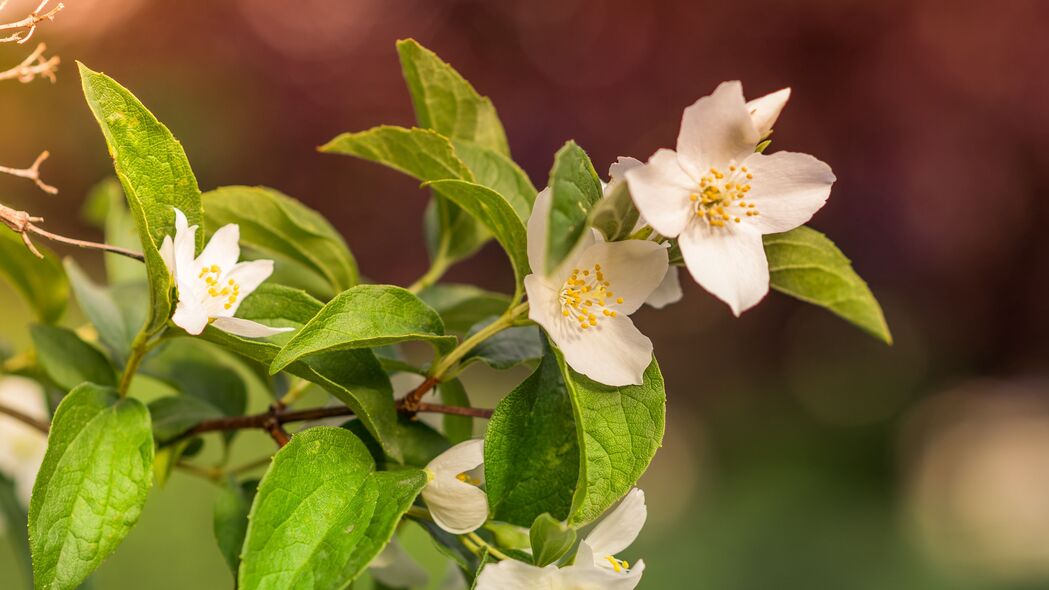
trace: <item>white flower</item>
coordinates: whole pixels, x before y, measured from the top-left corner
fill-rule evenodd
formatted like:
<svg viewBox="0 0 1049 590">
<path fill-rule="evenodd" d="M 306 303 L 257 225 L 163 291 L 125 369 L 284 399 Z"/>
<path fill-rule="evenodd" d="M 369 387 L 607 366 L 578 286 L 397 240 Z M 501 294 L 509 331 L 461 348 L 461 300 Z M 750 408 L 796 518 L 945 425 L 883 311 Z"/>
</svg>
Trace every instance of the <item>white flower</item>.
<svg viewBox="0 0 1049 590">
<path fill-rule="evenodd" d="M 171 321 L 193 335 L 199 335 L 209 323 L 228 333 L 249 338 L 270 336 L 291 330 L 291 328 L 273 328 L 251 321 L 234 317 L 241 302 L 273 273 L 273 260 L 259 260 L 237 263 L 240 256 L 239 225 L 230 224 L 218 229 L 199 257 L 195 257 L 195 236 L 198 226 L 189 226 L 187 218 L 180 210 L 175 209 L 176 229 L 174 240 L 166 236 L 159 251 L 176 284 L 179 301 Z"/>
<path fill-rule="evenodd" d="M 0 472 L 14 482 L 16 495 L 25 507 L 28 507 L 33 486 L 47 447 L 47 435 L 14 418 L 0 413 Z M 0 404 L 47 423 L 49 416 L 45 401 L 43 388 L 36 382 L 22 377 L 10 376 L 0 378 Z"/>
<path fill-rule="evenodd" d="M 486 493 L 478 487 L 481 482 L 480 477 L 476 478 L 470 473 L 483 465 L 483 440 L 477 439 L 462 442 L 449 449 L 431 461 L 426 468 L 430 480 L 421 494 L 436 524 L 445 531 L 455 534 L 462 534 L 473 531 L 484 524 L 488 516 L 488 503 Z"/>
<path fill-rule="evenodd" d="M 652 342 L 638 330 L 628 316 L 637 310 L 658 286 L 668 271 L 668 255 L 665 246 L 640 239 L 605 243 L 596 231 L 585 233 L 579 243 L 551 275 L 537 273 L 527 276 L 524 281 L 530 304 L 529 317 L 544 328 L 572 368 L 601 383 L 614 386 L 642 383 L 643 373 L 652 360 Z M 533 270 L 545 267 L 546 248 L 551 196 L 548 188 L 538 195 L 528 224 L 528 257 Z"/>
<path fill-rule="evenodd" d="M 642 215 L 654 229 L 666 237 L 677 237 L 687 267 L 698 284 L 728 304 L 736 316 L 763 299 L 769 288 L 768 267 L 761 236 L 790 230 L 807 222 L 826 201 L 835 178 L 828 165 L 806 154 L 779 152 L 769 155 L 754 153 L 763 128 L 771 126 L 789 93 L 784 91 L 759 99 L 749 111 L 739 82 L 727 82 L 685 110 L 676 150 L 660 149 L 643 165 L 625 173 L 631 194 Z"/>
<path fill-rule="evenodd" d="M 617 508 L 597 525 L 589 535 L 581 542 L 573 565 L 559 569 L 554 563 L 542 568 L 514 560 L 507 560 L 485 567 L 478 579 L 477 590 L 632 590 L 639 584 L 644 568 L 644 561 L 639 561 L 633 568 L 626 562 L 615 557 L 615 554 L 625 549 L 636 539 L 647 518 L 647 511 L 642 490 L 634 488 Z"/>
<path fill-rule="evenodd" d="M 396 540 L 392 540 L 381 553 L 372 560 L 368 567 L 372 577 L 386 587 L 395 588 L 414 588 L 426 586 L 429 581 L 429 577 L 425 570 L 410 556 Z"/>
</svg>

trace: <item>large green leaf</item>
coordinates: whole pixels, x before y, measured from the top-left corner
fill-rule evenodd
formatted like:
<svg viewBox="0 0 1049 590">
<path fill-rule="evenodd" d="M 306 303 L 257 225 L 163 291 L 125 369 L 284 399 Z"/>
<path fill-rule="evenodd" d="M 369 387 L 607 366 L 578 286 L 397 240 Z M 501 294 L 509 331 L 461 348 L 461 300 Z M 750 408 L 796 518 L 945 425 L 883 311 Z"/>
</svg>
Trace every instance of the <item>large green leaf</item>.
<svg viewBox="0 0 1049 590">
<path fill-rule="evenodd" d="M 69 296 L 69 285 L 61 265 L 53 252 L 37 244 L 37 249 L 44 254 L 45 259 L 39 259 L 26 248 L 20 236 L 4 227 L 0 227 L 0 277 L 4 278 L 19 292 L 34 311 L 39 321 L 46 323 L 55 323 L 63 316 Z"/>
<path fill-rule="evenodd" d="M 578 437 L 573 416 L 572 401 L 565 386 L 557 360 L 549 353 L 534 373 L 499 403 L 489 423 L 484 445 L 486 489 L 493 518 L 521 526 L 530 526 L 540 514 L 549 513 L 559 520 L 568 518 L 572 507 L 574 490 L 580 477 L 580 458 Z"/>
<path fill-rule="evenodd" d="M 552 273 L 571 251 L 587 228 L 587 221 L 591 208 L 602 198 L 602 189 L 600 180 L 587 154 L 574 141 L 569 141 L 555 154 L 555 162 L 550 174 L 551 205 L 547 240 L 546 273 Z"/>
<path fill-rule="evenodd" d="M 426 473 L 417 470 L 375 473 L 373 460 L 363 443 L 347 430 L 331 427 L 318 427 L 296 434 L 288 445 L 279 451 L 259 486 L 251 511 L 239 573 L 239 586 L 245 590 L 274 589 L 325 589 L 346 587 L 382 549 L 392 536 L 395 526 L 427 482 Z"/>
<path fill-rule="evenodd" d="M 213 532 L 221 553 L 236 578 L 240 562 L 240 554 L 244 541 L 248 524 L 248 516 L 259 484 L 258 480 L 250 480 L 239 483 L 230 479 L 216 497 L 214 508 Z"/>
<path fill-rule="evenodd" d="M 455 337 L 445 335 L 443 323 L 436 312 L 407 290 L 392 285 L 360 285 L 342 293 L 330 302 L 287 343 L 274 359 L 270 368 L 271 373 L 278 372 L 297 360 L 317 353 L 382 346 L 405 341 L 428 341 L 443 350 L 455 345 Z"/>
<path fill-rule="evenodd" d="M 432 129 L 451 139 L 470 141 L 509 157 L 509 149 L 504 130 L 491 100 L 481 95 L 456 71 L 434 53 L 411 39 L 398 41 L 397 46 L 403 73 L 409 90 L 419 126 Z"/>
<path fill-rule="evenodd" d="M 654 359 L 645 372 L 642 385 L 615 387 L 600 384 L 572 370 L 564 361 L 560 353 L 555 351 L 574 411 L 580 454 L 579 478 L 573 498 L 569 524 L 578 525 L 593 521 L 625 495 L 644 473 L 662 442 L 665 426 L 665 395 L 663 378 Z M 561 515 L 551 512 L 556 518 Z"/>
<path fill-rule="evenodd" d="M 116 380 L 114 371 L 107 358 L 98 350 L 84 341 L 75 333 L 67 329 L 48 325 L 32 325 L 30 330 L 36 353 L 38 363 L 50 379 L 61 389 L 67 391 L 82 383 L 88 382 L 108 386 L 116 386 Z"/>
<path fill-rule="evenodd" d="M 399 460 L 401 455 L 397 442 L 397 422 L 392 389 L 389 379 L 373 353 L 364 349 L 320 353 L 289 365 L 286 371 L 321 386 L 351 408 L 383 446 L 387 453 Z M 277 327 L 289 327 L 300 329 L 312 319 L 324 305 L 304 292 L 272 283 L 265 283 L 243 301 L 237 316 Z M 217 343 L 238 354 L 258 362 L 268 367 L 294 333 L 280 334 L 267 339 L 250 339 L 238 337 L 209 326 L 202 335 L 207 340 Z"/>
<path fill-rule="evenodd" d="M 503 196 L 511 205 L 523 221 L 527 221 L 537 194 L 536 189 L 527 175 L 520 167 L 505 155 L 469 141 L 455 140 L 453 144 L 457 155 L 473 174 L 474 182 L 492 189 Z"/>
<path fill-rule="evenodd" d="M 522 293 L 524 277 L 530 272 L 527 258 L 525 226 L 514 210 L 502 196 L 490 189 L 473 183 L 459 180 L 443 180 L 429 183 L 437 194 L 453 202 L 486 226 L 506 252 L 513 267 L 516 279 L 514 301 L 519 301 Z"/>
<path fill-rule="evenodd" d="M 224 225 L 234 223 L 239 225 L 242 244 L 264 254 L 280 255 L 300 263 L 325 278 L 333 294 L 355 286 L 359 281 L 356 261 L 338 232 L 317 212 L 298 201 L 271 188 L 242 186 L 228 186 L 209 191 L 202 196 L 209 231 L 213 231 Z"/>
<path fill-rule="evenodd" d="M 509 307 L 510 299 L 507 295 L 487 291 L 471 285 L 450 283 L 442 283 L 425 288 L 417 296 L 439 313 L 445 325 L 446 330 L 450 332 L 465 333 L 477 323 L 487 318 L 499 315 Z"/>
<path fill-rule="evenodd" d="M 361 132 L 341 134 L 319 149 L 323 152 L 349 155 L 385 165 L 424 182 L 433 180 L 452 179 L 474 180 L 471 172 L 457 154 L 451 142 L 444 136 L 430 129 L 410 128 L 384 125 Z"/>
<path fill-rule="evenodd" d="M 849 260 L 824 234 L 810 228 L 802 226 L 788 232 L 763 236 L 769 266 L 771 287 L 806 302 L 824 307 L 884 342 L 891 344 L 892 338 L 881 308 L 865 282 L 855 273 Z"/>
<path fill-rule="evenodd" d="M 115 550 L 137 521 L 152 484 L 154 447 L 149 414 L 145 406 L 135 399 L 120 399 L 112 389 L 85 383 L 71 392 L 60 403 L 54 417 L 47 450 L 33 490 L 29 514 L 29 533 L 37 589 L 74 589 Z"/>
<path fill-rule="evenodd" d="M 174 208 L 180 209 L 187 217 L 190 224 L 201 224 L 203 220 L 200 190 L 182 146 L 173 136 L 133 94 L 109 77 L 79 64 L 84 95 L 105 137 L 117 176 L 121 183 L 141 240 L 150 285 L 151 314 L 144 329 L 154 333 L 164 326 L 171 312 L 170 274 L 159 253 L 164 237 L 174 233 Z M 203 232 L 197 232 L 197 249 L 203 246 Z"/>
</svg>

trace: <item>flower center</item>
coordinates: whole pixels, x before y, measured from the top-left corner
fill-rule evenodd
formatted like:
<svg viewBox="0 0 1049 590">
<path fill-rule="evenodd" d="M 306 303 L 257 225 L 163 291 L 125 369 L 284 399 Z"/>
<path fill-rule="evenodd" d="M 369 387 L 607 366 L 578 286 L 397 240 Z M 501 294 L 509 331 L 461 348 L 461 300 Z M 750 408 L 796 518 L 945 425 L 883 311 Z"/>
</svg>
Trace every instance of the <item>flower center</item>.
<svg viewBox="0 0 1049 590">
<path fill-rule="evenodd" d="M 222 275 L 222 269 L 217 264 L 211 266 L 202 268 L 197 278 L 204 282 L 207 287 L 207 293 L 210 298 L 224 300 L 223 306 L 227 311 L 237 302 L 240 296 L 240 285 L 232 278 L 226 280 L 225 284 L 221 283 Z"/>
<path fill-rule="evenodd" d="M 618 573 L 621 573 L 629 570 L 629 564 L 627 561 L 618 559 L 610 555 L 605 557 L 610 563 L 614 571 Z"/>
<path fill-rule="evenodd" d="M 610 283 L 602 272 L 600 264 L 595 264 L 592 269 L 584 269 L 574 268 L 570 276 L 560 290 L 559 297 L 563 316 L 574 320 L 582 331 L 597 326 L 602 316 L 610 318 L 617 316 L 617 312 L 609 307 L 625 302 L 622 297 L 616 297 L 610 289 Z"/>
<path fill-rule="evenodd" d="M 482 482 L 479 480 L 474 478 L 469 474 L 464 472 L 457 475 L 456 479 L 465 483 L 476 486 L 480 486 Z"/>
<path fill-rule="evenodd" d="M 724 227 L 727 222 L 740 223 L 744 217 L 753 217 L 759 215 L 755 203 L 746 201 L 747 193 L 752 189 L 749 181 L 754 178 L 746 166 L 738 167 L 731 163 L 726 172 L 712 166 L 700 180 L 698 191 L 691 194 L 690 198 L 695 216 L 706 221 L 710 227 Z"/>
</svg>

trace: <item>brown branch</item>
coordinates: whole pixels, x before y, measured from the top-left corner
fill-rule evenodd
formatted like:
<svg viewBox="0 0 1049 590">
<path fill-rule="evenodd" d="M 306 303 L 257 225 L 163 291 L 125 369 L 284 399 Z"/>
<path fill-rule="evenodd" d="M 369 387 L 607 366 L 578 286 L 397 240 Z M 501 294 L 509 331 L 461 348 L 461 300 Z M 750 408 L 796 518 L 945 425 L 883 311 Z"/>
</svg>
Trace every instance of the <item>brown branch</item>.
<svg viewBox="0 0 1049 590">
<path fill-rule="evenodd" d="M 489 419 L 493 413 L 493 409 L 440 405 L 442 404 L 434 404 L 419 402 L 417 411 L 424 413 L 436 413 L 456 415 Z"/>
<path fill-rule="evenodd" d="M 413 414 L 419 411 L 421 400 L 427 393 L 437 385 L 438 380 L 432 376 L 428 376 L 420 385 L 400 399 L 397 403 L 397 410 L 410 414 Z"/>
<path fill-rule="evenodd" d="M 50 0 L 42 0 L 35 10 L 23 19 L 8 23 L 0 24 L 0 31 L 7 30 L 16 30 L 16 32 L 9 36 L 0 38 L 0 43 L 15 41 L 20 44 L 27 42 L 35 32 L 39 23 L 44 20 L 53 21 L 56 14 L 60 11 L 64 9 L 64 4 L 60 3 L 55 7 L 48 11 L 44 12 L 45 5 L 49 4 Z M 6 6 L 8 0 L 3 0 L 0 4 L 0 11 Z"/>
<path fill-rule="evenodd" d="M 50 232 L 35 224 L 44 222 L 43 218 L 29 215 L 27 212 L 15 210 L 0 203 L 0 221 L 13 231 L 20 234 L 25 245 L 36 257 L 43 258 L 43 256 L 30 239 L 30 234 L 34 234 L 51 240 L 83 248 L 113 253 L 144 262 L 144 255 L 131 250 L 103 243 L 93 242 L 71 238 Z"/>
<path fill-rule="evenodd" d="M 45 435 L 49 433 L 49 425 L 46 421 L 39 420 L 20 411 L 6 406 L 0 405 L 0 414 L 8 416 L 26 424 L 38 430 Z"/>
<path fill-rule="evenodd" d="M 40 164 L 50 156 L 49 152 L 45 150 L 40 154 L 29 168 L 22 169 L 3 166 L 0 166 L 0 173 L 33 180 L 36 185 L 43 191 L 53 195 L 58 193 L 58 189 L 43 182 L 40 177 L 39 170 Z"/>
<path fill-rule="evenodd" d="M 22 83 L 28 83 L 40 76 L 46 78 L 52 82 L 56 82 L 55 72 L 61 60 L 57 55 L 45 60 L 43 54 L 46 49 L 46 44 L 40 43 L 35 50 L 18 65 L 5 71 L 0 72 L 0 81 L 14 79 Z"/>
</svg>

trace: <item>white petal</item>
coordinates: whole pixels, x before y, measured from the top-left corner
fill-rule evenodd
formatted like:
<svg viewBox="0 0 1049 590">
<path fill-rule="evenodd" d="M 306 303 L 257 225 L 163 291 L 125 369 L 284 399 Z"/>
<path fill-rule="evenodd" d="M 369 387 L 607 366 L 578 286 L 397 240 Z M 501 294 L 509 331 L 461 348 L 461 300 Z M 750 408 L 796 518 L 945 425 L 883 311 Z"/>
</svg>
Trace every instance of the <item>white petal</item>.
<svg viewBox="0 0 1049 590">
<path fill-rule="evenodd" d="M 624 303 L 612 305 L 612 301 L 608 302 L 609 306 L 620 314 L 633 314 L 659 285 L 668 270 L 668 252 L 665 246 L 647 240 L 626 240 L 615 242 L 598 242 L 584 250 L 572 266 L 581 269 L 590 269 L 599 264 L 609 288 L 615 298 L 622 298 Z"/>
<path fill-rule="evenodd" d="M 616 572 L 611 569 L 598 568 L 584 565 L 576 565 L 560 569 L 557 573 L 554 588 L 569 590 L 585 589 L 590 590 L 633 590 L 639 583 L 645 567 L 643 561 L 640 561 L 628 571 Z"/>
<path fill-rule="evenodd" d="M 559 333 L 548 332 L 565 357 L 566 362 L 575 370 L 598 382 L 611 386 L 640 385 L 643 381 L 643 373 L 651 362 L 653 348 L 651 340 L 642 334 L 627 316 L 620 315 L 613 318 L 601 318 L 598 325 L 585 330 L 566 324 L 564 330 Z"/>
<path fill-rule="evenodd" d="M 745 161 L 753 176 L 749 182 L 752 188 L 747 195 L 747 201 L 754 203 L 759 215 L 747 219 L 764 234 L 788 231 L 806 223 L 826 202 L 836 178 L 828 165 L 810 155 L 790 152 L 777 152 L 770 155 L 754 154 Z"/>
<path fill-rule="evenodd" d="M 544 274 L 547 248 L 547 241 L 550 209 L 552 205 L 552 194 L 548 187 L 539 192 L 534 202 L 532 211 L 527 223 L 527 252 L 529 264 L 534 273 Z"/>
<path fill-rule="evenodd" d="M 768 293 L 769 279 L 768 267 L 760 233 L 747 224 L 729 224 L 721 228 L 711 228 L 697 221 L 691 224 L 688 231 L 681 234 L 679 242 L 685 262 L 691 274 L 699 285 L 729 305 L 733 312 L 737 316 L 760 301 Z"/>
<path fill-rule="evenodd" d="M 175 276 L 176 270 L 175 271 L 174 245 L 171 236 L 165 236 L 159 249 L 159 253 L 163 261 L 171 276 Z"/>
<path fill-rule="evenodd" d="M 595 566 L 598 559 L 607 562 L 606 556 L 614 556 L 624 550 L 635 541 L 646 521 L 647 515 L 644 492 L 637 488 L 633 488 L 616 508 L 599 522 L 584 540 L 594 554 Z"/>
<path fill-rule="evenodd" d="M 658 287 L 649 296 L 645 302 L 648 305 L 656 309 L 661 309 L 682 299 L 683 293 L 680 282 L 679 270 L 678 266 L 670 265 L 663 279 Z"/>
<path fill-rule="evenodd" d="M 217 230 L 197 260 L 197 269 L 214 266 L 218 266 L 223 273 L 229 273 L 240 257 L 239 236 L 239 226 L 235 224 L 229 224 Z"/>
<path fill-rule="evenodd" d="M 245 298 L 257 289 L 259 285 L 272 275 L 274 268 L 274 261 L 264 259 L 244 262 L 234 265 L 231 270 L 220 279 L 220 284 L 224 284 L 229 280 L 233 280 L 239 287 L 239 297 L 230 308 L 223 313 L 213 315 L 234 315 Z M 217 299 L 216 303 L 224 303 L 223 299 Z"/>
<path fill-rule="evenodd" d="M 484 439 L 471 439 L 458 444 L 445 451 L 431 461 L 426 467 L 438 477 L 449 477 L 454 478 L 458 475 L 472 470 L 483 464 L 484 459 L 483 452 Z"/>
<path fill-rule="evenodd" d="M 429 577 L 427 573 L 403 548 L 396 540 L 392 540 L 376 558 L 369 565 L 369 572 L 373 578 L 388 587 L 395 588 L 415 588 L 428 585 Z"/>
<path fill-rule="evenodd" d="M 207 325 L 209 319 L 205 309 L 200 303 L 195 300 L 182 298 L 183 290 L 181 283 L 179 289 L 180 295 L 180 299 L 172 318 L 173 323 L 182 328 L 188 333 L 192 335 L 199 335 Z"/>
<path fill-rule="evenodd" d="M 775 123 L 790 97 L 791 88 L 785 88 L 750 101 L 746 103 L 746 107 L 751 117 L 753 123 L 762 139 L 770 134 Z"/>
<path fill-rule="evenodd" d="M 680 165 L 678 155 L 671 150 L 661 149 L 654 154 L 645 165 L 631 169 L 625 174 L 631 195 L 640 213 L 657 232 L 668 237 L 676 237 L 685 228 L 693 213 L 690 195 L 698 189 L 698 184 Z"/>
<path fill-rule="evenodd" d="M 644 165 L 641 161 L 635 158 L 620 156 L 614 164 L 610 165 L 609 172 L 610 184 L 624 180 L 626 172 L 631 169 Z"/>
<path fill-rule="evenodd" d="M 487 565 L 482 571 L 476 582 L 476 590 L 556 590 L 567 587 L 553 584 L 555 580 L 559 575 L 557 565 L 551 565 L 541 568 L 515 560 L 511 559 Z"/>
<path fill-rule="evenodd" d="M 233 317 L 217 317 L 212 320 L 212 325 L 216 328 L 228 333 L 238 336 L 249 338 L 260 338 L 267 337 L 286 332 L 293 331 L 293 328 L 277 328 L 271 327 L 249 320 Z"/>
<path fill-rule="evenodd" d="M 529 318 L 545 328 L 549 333 L 559 330 L 562 323 L 561 309 L 558 294 L 561 284 L 555 284 L 552 279 L 547 279 L 537 274 L 532 274 L 525 277 L 524 284 L 529 304 Z"/>
<path fill-rule="evenodd" d="M 488 516 L 488 505 L 486 493 L 477 487 L 452 477 L 435 477 L 424 489 L 421 494 L 436 524 L 445 531 L 454 534 L 464 534 L 480 528 L 486 521 Z"/>
<path fill-rule="evenodd" d="M 725 165 L 733 161 L 740 162 L 752 153 L 760 138 L 747 109 L 740 81 L 722 83 L 710 96 L 704 97 L 685 109 L 677 143 L 677 151 L 684 166 L 694 178 L 711 167 Z"/>
</svg>

